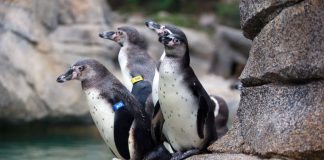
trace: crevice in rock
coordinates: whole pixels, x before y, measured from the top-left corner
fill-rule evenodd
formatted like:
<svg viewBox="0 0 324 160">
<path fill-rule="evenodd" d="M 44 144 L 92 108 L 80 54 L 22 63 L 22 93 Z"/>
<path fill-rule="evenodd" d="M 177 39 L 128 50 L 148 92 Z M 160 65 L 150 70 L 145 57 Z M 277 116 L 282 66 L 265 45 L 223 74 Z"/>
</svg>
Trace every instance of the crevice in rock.
<svg viewBox="0 0 324 160">
<path fill-rule="evenodd" d="M 311 83 L 320 81 L 324 80 L 323 78 L 319 78 L 301 79 L 284 79 L 281 77 L 275 77 L 273 80 L 269 81 L 256 78 L 252 78 L 241 80 L 242 82 L 242 86 L 246 88 L 251 87 L 255 87 L 272 84 L 275 85 L 284 86 L 282 85 L 288 86 L 293 85 L 291 86 L 300 85 L 305 85 Z"/>
<path fill-rule="evenodd" d="M 305 0 L 299 0 L 301 1 L 293 2 L 287 2 L 283 4 L 275 6 L 272 6 L 258 13 L 243 24 L 242 24 L 241 28 L 243 29 L 243 35 L 247 38 L 253 40 L 260 32 L 265 25 L 272 20 L 281 13 L 282 10 L 294 5 L 295 5 L 304 1 Z"/>
<path fill-rule="evenodd" d="M 39 43 L 38 42 L 33 40 L 29 38 L 25 35 L 21 33 L 14 30 L 10 30 L 12 33 L 21 38 L 24 40 L 25 40 L 34 46 L 35 46 Z"/>
</svg>

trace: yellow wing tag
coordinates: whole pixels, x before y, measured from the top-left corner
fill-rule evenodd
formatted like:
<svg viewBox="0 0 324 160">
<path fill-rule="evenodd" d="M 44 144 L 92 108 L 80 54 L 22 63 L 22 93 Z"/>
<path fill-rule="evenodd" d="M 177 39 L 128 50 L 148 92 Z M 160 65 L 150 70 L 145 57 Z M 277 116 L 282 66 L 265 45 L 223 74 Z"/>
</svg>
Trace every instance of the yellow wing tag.
<svg viewBox="0 0 324 160">
<path fill-rule="evenodd" d="M 142 76 L 135 76 L 137 77 L 133 77 L 131 80 L 132 84 L 134 84 L 140 81 L 144 80 Z"/>
</svg>

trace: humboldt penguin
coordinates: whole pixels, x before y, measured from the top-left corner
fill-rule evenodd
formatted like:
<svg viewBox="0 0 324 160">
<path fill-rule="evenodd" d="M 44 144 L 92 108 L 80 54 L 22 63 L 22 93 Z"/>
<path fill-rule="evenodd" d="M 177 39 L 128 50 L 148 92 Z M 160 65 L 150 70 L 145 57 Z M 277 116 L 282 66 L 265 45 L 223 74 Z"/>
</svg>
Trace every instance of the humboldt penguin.
<svg viewBox="0 0 324 160">
<path fill-rule="evenodd" d="M 108 71 L 104 65 L 93 59 L 86 59 L 78 61 L 69 68 L 66 72 L 57 78 L 57 82 L 61 83 L 75 79 L 81 81 L 82 90 L 85 92 L 90 108 L 90 113 L 102 137 L 114 155 L 121 159 L 143 159 L 145 155 L 151 151 L 154 146 L 154 142 L 151 138 L 149 117 L 141 105 L 131 93 L 115 78 L 113 74 Z"/>
<path fill-rule="evenodd" d="M 227 124 L 228 120 L 229 112 L 228 107 L 224 99 L 218 96 L 210 95 L 211 100 L 212 99 L 215 104 L 215 112 L 214 114 L 216 118 L 215 119 L 215 126 L 216 130 L 215 131 L 217 134 L 218 138 L 222 137 L 228 130 Z M 184 33 L 183 32 L 175 26 L 171 25 L 164 25 L 158 24 L 158 23 L 151 20 L 146 20 L 145 23 L 146 26 L 157 34 L 159 38 L 165 36 L 167 36 L 171 34 L 176 34 L 180 35 Z M 165 51 L 164 51 L 158 63 L 158 65 L 157 69 L 159 69 L 160 64 L 163 59 L 164 59 L 165 55 Z M 159 77 L 156 73 L 153 82 L 153 84 L 157 83 L 158 85 Z M 154 86 L 153 88 L 153 92 L 158 92 L 158 89 L 154 89 Z"/>
<path fill-rule="evenodd" d="M 166 36 L 160 36 L 159 41 L 165 46 L 165 56 L 161 62 L 159 69 L 159 102 L 165 121 L 162 128 L 163 133 L 171 144 L 172 148 L 178 152 L 172 157 L 175 159 L 184 159 L 205 149 L 209 143 L 217 139 L 217 134 L 215 134 L 215 104 L 201 84 L 194 72 L 190 66 L 189 48 L 187 39 L 184 33 L 180 29 L 180 32 L 170 34 Z"/>
<path fill-rule="evenodd" d="M 108 31 L 100 33 L 99 36 L 102 38 L 111 40 L 117 43 L 121 46 L 118 57 L 119 64 L 123 75 L 124 83 L 128 90 L 132 92 L 138 100 L 146 109 L 148 113 L 152 113 L 154 107 L 151 96 L 153 79 L 155 72 L 156 65 L 154 61 L 147 52 L 147 44 L 144 38 L 135 28 L 127 26 L 117 28 L 117 31 Z"/>
<path fill-rule="evenodd" d="M 152 137 L 157 144 L 161 143 L 162 135 L 158 133 L 155 133 L 155 131 L 159 131 L 163 123 L 163 116 L 159 108 L 159 104 L 155 102 L 157 102 L 157 92 L 152 93 L 152 88 L 157 88 L 157 82 L 152 87 L 153 78 L 156 73 L 156 64 L 152 58 L 149 55 L 147 51 L 147 45 L 144 38 L 135 28 L 127 26 L 117 28 L 117 31 L 106 31 L 99 34 L 99 37 L 111 40 L 119 44 L 121 48 L 118 55 L 118 59 L 125 83 L 126 86 L 145 108 L 146 112 L 150 115 L 152 125 L 151 127 L 152 133 Z M 152 152 L 149 157 L 151 159 L 155 159 L 152 157 L 157 157 L 157 159 L 168 159 L 170 155 L 168 155 L 167 151 L 163 147 L 159 148 L 159 146 L 156 151 Z M 152 113 L 155 107 L 156 112 Z"/>
</svg>

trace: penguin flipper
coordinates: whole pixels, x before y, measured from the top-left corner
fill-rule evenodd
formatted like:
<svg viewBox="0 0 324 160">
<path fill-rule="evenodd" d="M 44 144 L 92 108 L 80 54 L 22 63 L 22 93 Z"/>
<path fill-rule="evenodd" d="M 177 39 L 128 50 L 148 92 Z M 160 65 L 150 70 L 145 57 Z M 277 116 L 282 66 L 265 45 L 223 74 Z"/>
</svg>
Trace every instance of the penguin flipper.
<svg viewBox="0 0 324 160">
<path fill-rule="evenodd" d="M 158 100 L 154 108 L 154 112 L 152 118 L 151 125 L 151 129 L 152 139 L 153 137 L 154 141 L 159 142 L 163 141 L 162 139 L 163 135 L 162 137 L 162 131 L 164 120 L 164 118 L 161 110 L 160 107 L 159 101 Z"/>
<path fill-rule="evenodd" d="M 207 105 L 208 107 L 208 102 L 207 104 L 206 99 L 201 96 L 199 98 L 199 107 L 197 115 L 197 130 L 199 137 L 203 139 L 204 137 L 204 128 L 208 114 L 209 111 Z"/>
<path fill-rule="evenodd" d="M 130 157 L 128 141 L 129 135 L 129 131 L 131 127 L 132 123 L 134 119 L 132 115 L 124 108 L 120 108 L 115 112 L 115 116 L 114 123 L 115 121 L 114 128 L 114 135 L 119 135 L 114 137 L 116 147 L 120 155 L 124 158 L 129 159 Z"/>
</svg>

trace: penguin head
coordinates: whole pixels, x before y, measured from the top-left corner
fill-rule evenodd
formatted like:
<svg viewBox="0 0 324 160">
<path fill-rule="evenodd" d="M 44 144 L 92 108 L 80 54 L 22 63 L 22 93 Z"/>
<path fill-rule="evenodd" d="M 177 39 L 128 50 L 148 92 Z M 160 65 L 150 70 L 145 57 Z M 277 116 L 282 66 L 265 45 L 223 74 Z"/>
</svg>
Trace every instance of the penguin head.
<svg viewBox="0 0 324 160">
<path fill-rule="evenodd" d="M 159 37 L 159 42 L 163 44 L 165 47 L 166 52 L 166 56 L 178 57 L 182 57 L 187 53 L 189 49 L 188 48 L 188 43 L 186 37 L 184 36 L 179 35 L 175 34 L 170 34 L 170 35 Z"/>
<path fill-rule="evenodd" d="M 146 26 L 150 29 L 157 33 L 157 34 L 160 38 L 162 36 L 166 36 L 173 33 L 166 27 L 166 26 L 158 24 L 157 22 L 150 20 L 146 20 L 145 23 Z"/>
<path fill-rule="evenodd" d="M 108 31 L 99 33 L 99 37 L 106 39 L 109 39 L 116 42 L 121 46 L 123 46 L 127 43 L 129 43 L 140 47 L 145 49 L 147 48 L 147 44 L 143 36 L 140 35 L 140 34 L 135 28 L 127 26 L 125 26 L 117 28 L 117 31 Z"/>
<path fill-rule="evenodd" d="M 103 65 L 99 62 L 93 59 L 86 59 L 78 61 L 71 66 L 66 72 L 58 77 L 56 81 L 60 83 L 66 82 L 67 81 L 74 80 L 74 79 L 82 81 L 96 79 L 106 76 L 109 72 L 104 65 Z"/>
<path fill-rule="evenodd" d="M 146 26 L 150 29 L 157 33 L 157 34 L 159 37 L 171 35 L 169 34 L 176 34 L 181 35 L 185 37 L 185 35 L 180 29 L 175 26 L 171 25 L 163 25 L 159 24 L 156 22 L 152 20 L 146 20 L 145 23 Z"/>
</svg>

